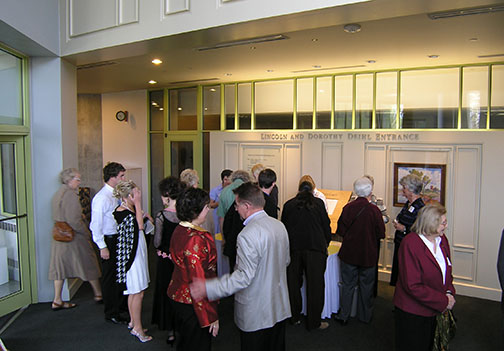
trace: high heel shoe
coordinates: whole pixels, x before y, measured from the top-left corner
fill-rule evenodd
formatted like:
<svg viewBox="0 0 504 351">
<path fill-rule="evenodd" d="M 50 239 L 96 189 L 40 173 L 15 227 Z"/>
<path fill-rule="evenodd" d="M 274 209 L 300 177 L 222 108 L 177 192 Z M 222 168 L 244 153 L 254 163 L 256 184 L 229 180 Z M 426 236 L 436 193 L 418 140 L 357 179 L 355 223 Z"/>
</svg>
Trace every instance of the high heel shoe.
<svg viewBox="0 0 504 351">
<path fill-rule="evenodd" d="M 172 332 L 169 332 L 168 336 L 166 340 L 167 344 L 171 346 L 172 348 L 174 344 L 176 339 L 175 336 L 175 335 L 172 330 Z"/>
<path fill-rule="evenodd" d="M 127 327 L 129 330 L 132 330 L 134 327 L 130 322 Z M 148 332 L 148 330 L 149 329 L 145 328 L 143 330 L 144 333 Z"/>
<path fill-rule="evenodd" d="M 140 342 L 144 343 L 152 340 L 152 336 L 147 335 L 143 334 L 143 335 L 139 333 L 133 329 L 130 332 L 131 335 L 136 336 L 139 340 Z"/>
</svg>

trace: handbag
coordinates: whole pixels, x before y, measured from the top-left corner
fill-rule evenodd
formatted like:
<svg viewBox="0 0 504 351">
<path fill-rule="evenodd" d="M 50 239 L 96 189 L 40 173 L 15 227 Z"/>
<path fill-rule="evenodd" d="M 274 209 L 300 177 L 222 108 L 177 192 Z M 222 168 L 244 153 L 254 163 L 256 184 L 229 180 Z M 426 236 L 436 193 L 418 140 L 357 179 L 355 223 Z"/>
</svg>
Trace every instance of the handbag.
<svg viewBox="0 0 504 351">
<path fill-rule="evenodd" d="M 456 320 L 453 314 L 452 310 L 447 310 L 442 313 L 436 316 L 436 327 L 434 340 L 433 351 L 445 351 L 449 349 L 449 342 L 455 335 L 457 327 L 456 324 Z"/>
<path fill-rule="evenodd" d="M 54 225 L 52 233 L 53 233 L 53 239 L 57 241 L 64 242 L 71 242 L 74 238 L 74 231 L 71 226 L 67 223 L 62 221 L 56 221 Z"/>
</svg>

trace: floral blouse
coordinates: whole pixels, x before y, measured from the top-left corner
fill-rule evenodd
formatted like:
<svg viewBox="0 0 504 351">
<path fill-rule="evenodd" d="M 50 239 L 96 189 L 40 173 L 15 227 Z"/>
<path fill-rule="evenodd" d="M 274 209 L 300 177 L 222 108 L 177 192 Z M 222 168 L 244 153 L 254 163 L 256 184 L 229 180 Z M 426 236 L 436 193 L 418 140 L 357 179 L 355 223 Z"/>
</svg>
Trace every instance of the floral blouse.
<svg viewBox="0 0 504 351">
<path fill-rule="evenodd" d="M 194 278 L 209 279 L 216 277 L 217 252 L 214 241 L 211 234 L 204 229 L 193 225 L 187 222 L 180 222 L 174 231 L 172 235 L 170 246 L 170 254 L 175 266 L 171 281 L 167 291 L 168 296 L 173 300 L 180 303 L 188 304 L 192 304 L 193 306 L 201 327 L 206 327 L 218 319 L 217 307 L 218 301 L 210 301 L 206 298 L 198 302 L 194 302 L 190 294 L 189 285 Z"/>
</svg>

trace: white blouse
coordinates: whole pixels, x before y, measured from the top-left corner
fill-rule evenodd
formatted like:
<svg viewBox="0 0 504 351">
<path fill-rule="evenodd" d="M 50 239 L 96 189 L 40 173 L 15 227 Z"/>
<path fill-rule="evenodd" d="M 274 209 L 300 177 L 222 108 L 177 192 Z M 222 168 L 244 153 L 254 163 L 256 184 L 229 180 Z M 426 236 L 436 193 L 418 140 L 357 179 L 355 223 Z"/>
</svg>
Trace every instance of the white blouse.
<svg viewBox="0 0 504 351">
<path fill-rule="evenodd" d="M 441 238 L 439 236 L 435 238 L 435 243 L 433 243 L 426 238 L 423 234 L 418 234 L 424 243 L 429 249 L 432 254 L 436 260 L 441 270 L 443 279 L 443 284 L 447 283 L 446 282 L 446 261 L 441 248 L 440 246 Z M 434 253 L 434 248 L 436 248 L 436 250 Z"/>
</svg>

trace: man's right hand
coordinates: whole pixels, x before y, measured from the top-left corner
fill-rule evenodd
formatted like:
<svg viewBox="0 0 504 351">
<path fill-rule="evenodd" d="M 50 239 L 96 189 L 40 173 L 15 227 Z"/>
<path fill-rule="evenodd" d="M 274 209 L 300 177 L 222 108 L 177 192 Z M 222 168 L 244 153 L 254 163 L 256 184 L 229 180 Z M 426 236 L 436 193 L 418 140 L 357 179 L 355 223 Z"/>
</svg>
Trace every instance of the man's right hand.
<svg viewBox="0 0 504 351">
<path fill-rule="evenodd" d="M 100 255 L 102 259 L 107 260 L 110 258 L 110 254 L 108 248 L 104 247 L 106 248 L 100 249 Z"/>
</svg>

